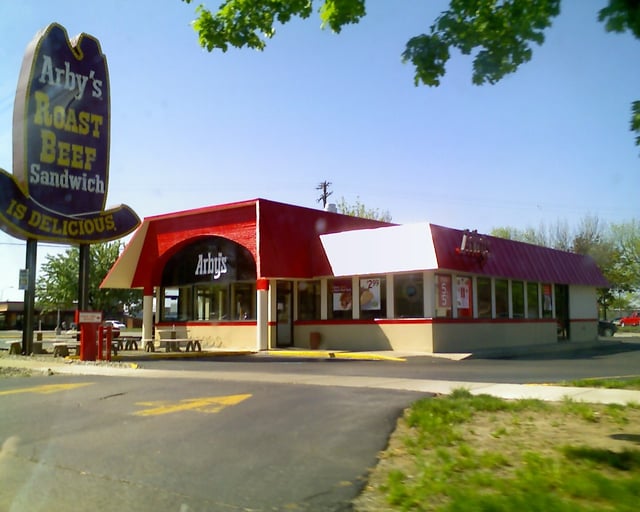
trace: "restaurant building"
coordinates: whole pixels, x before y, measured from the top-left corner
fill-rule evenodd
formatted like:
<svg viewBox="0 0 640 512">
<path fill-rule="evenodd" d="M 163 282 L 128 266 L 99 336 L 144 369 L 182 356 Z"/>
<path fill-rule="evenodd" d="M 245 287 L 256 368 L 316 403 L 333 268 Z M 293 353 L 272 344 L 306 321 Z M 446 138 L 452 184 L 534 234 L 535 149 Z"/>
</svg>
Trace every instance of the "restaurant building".
<svg viewBox="0 0 640 512">
<path fill-rule="evenodd" d="M 145 218 L 102 284 L 102 288 L 139 288 L 144 291 L 143 339 L 158 338 L 163 331 L 177 332 L 178 337 L 200 339 L 203 349 L 267 350 L 282 347 L 310 348 L 321 342 L 321 348 L 340 350 L 386 350 L 428 352 L 461 352 L 550 343 L 560 340 L 585 341 L 597 339 L 597 289 L 609 286 L 593 260 L 589 257 L 428 223 L 398 225 L 260 199 L 256 199 Z"/>
</svg>

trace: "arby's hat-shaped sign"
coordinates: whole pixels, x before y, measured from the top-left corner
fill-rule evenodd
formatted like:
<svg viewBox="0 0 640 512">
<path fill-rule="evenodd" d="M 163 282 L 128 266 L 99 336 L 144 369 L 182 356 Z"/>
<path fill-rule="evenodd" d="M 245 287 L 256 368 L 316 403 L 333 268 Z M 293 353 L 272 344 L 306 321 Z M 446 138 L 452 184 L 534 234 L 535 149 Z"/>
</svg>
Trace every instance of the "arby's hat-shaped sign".
<svg viewBox="0 0 640 512">
<path fill-rule="evenodd" d="M 71 41 L 62 25 L 53 23 L 37 34 L 26 49 L 19 77 L 14 108 L 13 129 L 13 176 L 0 168 L 0 227 L 14 236 L 65 243 L 96 243 L 120 238 L 133 231 L 140 224 L 140 218 L 125 204 L 105 211 L 109 179 L 110 125 L 110 95 L 107 62 L 97 39 L 82 33 Z"/>
</svg>

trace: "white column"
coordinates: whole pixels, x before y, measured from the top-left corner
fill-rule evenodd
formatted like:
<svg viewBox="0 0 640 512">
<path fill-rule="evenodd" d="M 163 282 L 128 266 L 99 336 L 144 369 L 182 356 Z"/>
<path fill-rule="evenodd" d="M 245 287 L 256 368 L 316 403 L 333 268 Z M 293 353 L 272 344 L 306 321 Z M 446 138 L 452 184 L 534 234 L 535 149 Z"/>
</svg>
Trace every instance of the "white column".
<svg viewBox="0 0 640 512">
<path fill-rule="evenodd" d="M 153 337 L 153 303 L 154 297 L 151 293 L 151 295 L 143 295 L 143 313 L 142 336 L 142 347 L 144 348 L 145 340 L 151 340 Z"/>
<path fill-rule="evenodd" d="M 268 318 L 267 317 L 268 341 L 268 348 L 277 348 L 277 327 L 278 315 L 277 292 L 277 280 L 269 280 L 269 284 L 267 304 Z M 276 325 L 275 329 L 271 327 Z"/>
<path fill-rule="evenodd" d="M 423 314 L 425 318 L 435 318 L 435 273 L 425 271 L 423 274 L 423 293 L 424 309 Z"/>
<path fill-rule="evenodd" d="M 356 319 L 356 320 L 360 318 L 360 278 L 357 276 L 352 276 L 352 319 Z"/>
<path fill-rule="evenodd" d="M 268 350 L 268 289 L 257 289 L 256 310 L 256 351 Z"/>
<path fill-rule="evenodd" d="M 327 279 L 322 279 L 321 282 L 321 306 L 320 304 L 321 309 L 320 316 L 321 320 L 326 320 L 328 317 L 328 307 L 330 303 L 329 300 L 332 300 L 332 297 L 329 297 L 328 287 L 328 283 Z"/>
<path fill-rule="evenodd" d="M 386 274 L 386 299 L 387 309 L 386 318 L 395 318 L 395 299 L 394 278 L 394 274 Z"/>
</svg>

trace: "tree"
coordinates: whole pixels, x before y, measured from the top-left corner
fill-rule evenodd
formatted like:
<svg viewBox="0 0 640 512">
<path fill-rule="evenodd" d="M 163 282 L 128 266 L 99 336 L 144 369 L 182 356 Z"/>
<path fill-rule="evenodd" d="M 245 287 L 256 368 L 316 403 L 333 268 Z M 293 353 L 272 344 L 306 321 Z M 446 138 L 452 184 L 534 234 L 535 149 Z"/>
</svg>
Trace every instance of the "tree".
<svg viewBox="0 0 640 512">
<path fill-rule="evenodd" d="M 606 311 L 610 309 L 623 310 L 631 308 L 634 299 L 640 291 L 640 224 L 636 220 L 626 223 L 614 224 L 609 227 L 604 226 L 596 216 L 586 216 L 580 222 L 572 234 L 565 223 L 558 222 L 555 228 L 548 229 L 542 224 L 538 230 L 531 228 L 523 230 L 510 227 L 503 227 L 492 230 L 494 236 L 532 243 L 591 256 L 596 262 L 611 285 L 609 289 L 599 290 L 598 301 L 606 316 Z"/>
<path fill-rule="evenodd" d="M 531 59 L 533 44 L 541 45 L 544 41 L 544 30 L 550 27 L 553 19 L 560 13 L 560 0 L 450 0 L 449 8 L 439 15 L 426 33 L 410 38 L 402 54 L 402 61 L 414 65 L 414 85 L 438 86 L 446 71 L 446 65 L 454 49 L 465 55 L 473 55 L 472 83 L 479 85 L 497 82 Z M 200 4 L 196 10 L 197 17 L 193 24 L 201 46 L 209 51 L 219 49 L 226 52 L 229 46 L 264 50 L 267 40 L 276 34 L 275 24 L 285 24 L 295 17 L 306 19 L 313 13 L 313 0 L 272 0 L 266 1 L 224 0 L 215 13 Z M 631 32 L 636 38 L 640 38 L 640 0 L 609 0 L 609 4 L 598 12 L 598 18 L 609 32 Z M 366 15 L 365 0 L 318 0 L 317 5 L 322 27 L 339 33 L 345 25 L 357 23 Z M 640 100 L 632 103 L 631 131 L 636 133 L 636 144 L 640 146 Z M 193 0 L 182 0 L 189 5 Z"/>
<path fill-rule="evenodd" d="M 79 253 L 79 247 L 73 247 L 66 250 L 63 254 L 55 255 L 48 255 L 40 270 L 36 285 L 36 306 L 44 312 L 60 309 L 72 309 L 78 297 Z M 90 273 L 88 299 L 90 310 L 101 311 L 106 315 L 115 314 L 125 312 L 134 313 L 140 310 L 142 297 L 139 290 L 130 290 L 100 289 L 100 284 L 119 256 L 122 246 L 120 242 L 97 244 L 90 245 Z"/>
<path fill-rule="evenodd" d="M 378 209 L 370 209 L 360 202 L 359 196 L 356 200 L 355 204 L 351 204 L 347 203 L 344 197 L 341 197 L 340 202 L 336 205 L 338 212 L 347 215 L 363 218 L 371 219 L 386 222 L 391 222 L 392 218 L 388 210 L 382 211 Z"/>
<path fill-rule="evenodd" d="M 631 222 L 611 225 L 609 240 L 616 253 L 616 264 L 612 271 L 615 272 L 615 277 L 611 281 L 617 284 L 615 299 L 625 303 L 623 307 L 617 309 L 627 309 L 640 306 L 640 303 L 636 302 L 640 293 L 640 222 L 633 220 Z"/>
<path fill-rule="evenodd" d="M 569 251 L 572 249 L 572 241 L 567 222 L 558 221 L 555 225 L 547 226 L 542 222 L 538 228 L 528 227 L 524 229 L 519 229 L 512 227 L 501 227 L 493 229 L 491 235 L 502 238 L 516 240 L 532 244 L 537 245 L 555 248 L 560 250 Z"/>
</svg>

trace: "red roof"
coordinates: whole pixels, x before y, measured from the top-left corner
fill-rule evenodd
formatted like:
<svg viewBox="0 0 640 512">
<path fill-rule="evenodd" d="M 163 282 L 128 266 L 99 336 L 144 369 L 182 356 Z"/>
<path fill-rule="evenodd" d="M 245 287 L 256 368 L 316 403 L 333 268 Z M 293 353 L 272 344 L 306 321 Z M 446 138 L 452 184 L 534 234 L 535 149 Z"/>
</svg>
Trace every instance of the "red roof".
<svg viewBox="0 0 640 512">
<path fill-rule="evenodd" d="M 331 270 L 319 239 L 321 234 L 392 225 L 383 222 L 260 199 L 213 206 L 145 218 L 118 260 L 100 286 L 118 288 L 122 287 L 149 288 L 160 284 L 162 271 L 167 260 L 180 249 L 200 237 L 219 236 L 229 239 L 247 248 L 256 260 L 257 278 L 308 278 L 331 275 Z"/>
<path fill-rule="evenodd" d="M 584 285 L 607 288 L 609 284 L 594 261 L 591 257 L 486 235 L 480 235 L 488 250 L 485 260 L 472 254 L 460 254 L 459 250 L 465 231 L 430 224 L 439 269 L 529 281 L 562 284 Z"/>
<path fill-rule="evenodd" d="M 376 227 L 391 226 L 388 223 L 319 210 L 294 206 L 259 199 L 259 234 L 260 260 L 258 270 L 259 277 L 308 278 L 331 275 L 331 269 L 320 240 L 320 235 Z"/>
<path fill-rule="evenodd" d="M 411 259 L 414 270 L 436 269 L 538 282 L 609 287 L 594 261 L 588 257 L 519 242 L 473 233 L 466 251 L 460 250 L 465 231 L 434 225 L 424 225 L 425 239 L 434 246 L 429 258 L 421 247 L 400 240 L 382 242 L 392 234 L 406 231 L 393 224 L 259 199 L 214 206 L 145 218 L 118 260 L 101 285 L 106 288 L 142 288 L 149 290 L 160 284 L 162 271 L 168 259 L 178 251 L 202 237 L 221 236 L 244 246 L 253 256 L 256 262 L 257 278 L 312 278 L 334 275 L 320 236 L 353 231 L 353 237 L 369 229 L 382 241 L 367 245 L 367 255 L 374 248 L 384 247 L 396 259 L 407 259 L 411 247 L 429 261 L 423 264 Z M 341 258 L 340 252 L 357 250 L 342 241 L 334 247 L 332 258 Z M 379 273 L 397 271 L 397 260 L 394 268 L 378 258 Z"/>
</svg>

